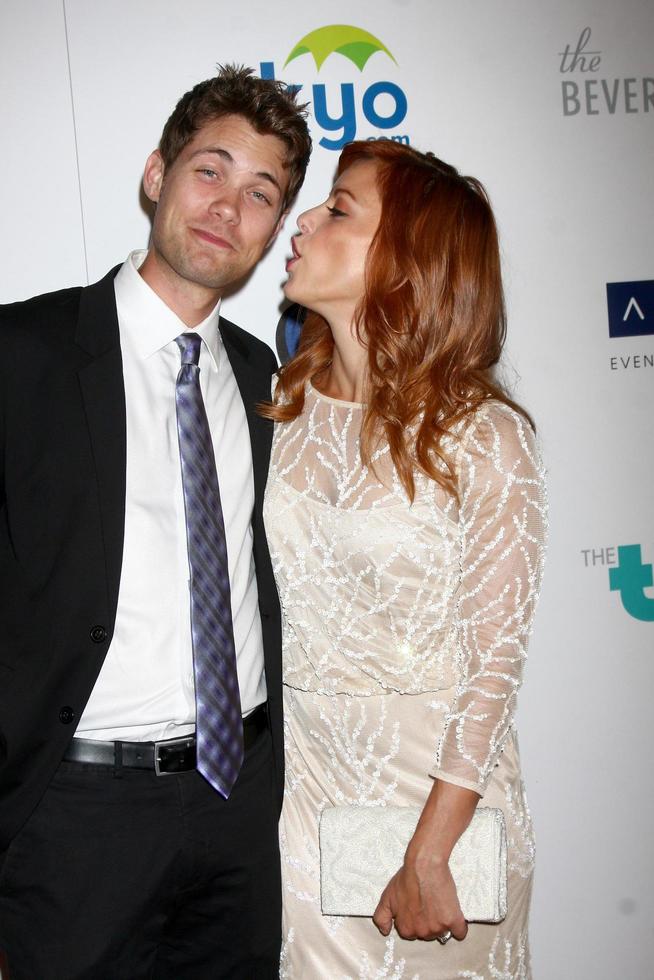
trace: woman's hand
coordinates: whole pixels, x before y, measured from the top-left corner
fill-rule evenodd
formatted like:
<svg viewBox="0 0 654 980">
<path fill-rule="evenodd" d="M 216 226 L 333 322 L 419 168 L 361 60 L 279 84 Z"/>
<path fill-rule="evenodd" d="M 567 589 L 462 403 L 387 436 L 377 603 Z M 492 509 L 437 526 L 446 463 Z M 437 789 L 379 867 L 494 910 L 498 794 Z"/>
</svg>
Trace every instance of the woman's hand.
<svg viewBox="0 0 654 980">
<path fill-rule="evenodd" d="M 468 927 L 460 908 L 454 882 L 447 862 L 427 861 L 421 864 L 406 858 L 403 867 L 391 878 L 382 895 L 372 920 L 383 935 L 389 935 L 394 921 L 398 934 L 405 939 L 433 940 L 449 932 L 459 941 L 465 938 Z"/>
<path fill-rule="evenodd" d="M 460 907 L 455 886 L 448 863 L 453 847 L 469 823 L 479 800 L 478 793 L 437 779 L 432 788 L 413 836 L 407 848 L 403 866 L 391 879 L 383 892 L 373 918 L 382 935 L 389 935 L 393 922 L 401 938 L 431 940 L 449 933 L 458 940 L 464 939 L 468 928 Z"/>
</svg>

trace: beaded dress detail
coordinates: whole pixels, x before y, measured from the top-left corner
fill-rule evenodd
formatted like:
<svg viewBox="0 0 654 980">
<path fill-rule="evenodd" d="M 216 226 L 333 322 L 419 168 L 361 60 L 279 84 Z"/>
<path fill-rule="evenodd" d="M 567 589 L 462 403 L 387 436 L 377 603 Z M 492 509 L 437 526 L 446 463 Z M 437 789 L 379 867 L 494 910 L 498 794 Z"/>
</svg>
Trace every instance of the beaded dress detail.
<svg viewBox="0 0 654 980">
<path fill-rule="evenodd" d="M 534 850 L 530 818 L 522 784 L 513 718 L 543 566 L 546 510 L 543 469 L 530 426 L 518 413 L 496 401 L 487 402 L 453 432 L 444 447 L 455 463 L 459 492 L 458 501 L 421 473 L 415 473 L 416 495 L 411 505 L 397 477 L 386 445 L 379 446 L 370 469 L 362 465 L 359 447 L 362 406 L 329 398 L 308 387 L 302 414 L 295 421 L 276 425 L 264 511 L 268 538 L 282 608 L 287 785 L 281 825 L 284 931 L 281 976 L 296 980 L 493 978 L 528 980 L 530 973 L 527 928 Z M 486 805 L 504 809 L 509 842 L 509 914 L 499 926 L 472 924 L 465 942 L 441 945 L 381 936 L 370 919 L 322 916 L 320 912 L 318 822 L 323 807 L 341 803 L 423 805 L 433 776 L 478 791 Z"/>
</svg>

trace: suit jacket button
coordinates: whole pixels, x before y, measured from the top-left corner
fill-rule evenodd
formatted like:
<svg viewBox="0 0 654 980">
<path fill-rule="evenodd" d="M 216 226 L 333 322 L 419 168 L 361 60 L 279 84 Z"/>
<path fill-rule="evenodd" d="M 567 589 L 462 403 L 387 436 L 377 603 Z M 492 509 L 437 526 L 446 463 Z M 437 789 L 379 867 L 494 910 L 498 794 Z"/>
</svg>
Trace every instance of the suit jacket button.
<svg viewBox="0 0 654 980">
<path fill-rule="evenodd" d="M 107 632 L 103 626 L 99 625 L 94 625 L 90 631 L 90 636 L 91 640 L 95 643 L 102 643 L 107 637 Z"/>
<path fill-rule="evenodd" d="M 75 716 L 73 709 L 69 706 L 63 706 L 59 712 L 59 719 L 62 724 L 70 724 L 73 720 Z"/>
</svg>

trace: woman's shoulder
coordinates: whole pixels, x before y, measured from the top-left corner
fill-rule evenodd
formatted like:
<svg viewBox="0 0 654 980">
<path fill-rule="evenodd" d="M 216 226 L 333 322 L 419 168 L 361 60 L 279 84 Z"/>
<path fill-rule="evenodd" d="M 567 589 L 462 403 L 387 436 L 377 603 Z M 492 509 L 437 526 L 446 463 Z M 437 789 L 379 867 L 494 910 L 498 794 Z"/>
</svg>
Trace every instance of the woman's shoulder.
<svg viewBox="0 0 654 980">
<path fill-rule="evenodd" d="M 458 454 L 460 467 L 465 459 L 479 466 L 491 467 L 501 471 L 521 469 L 541 471 L 542 465 L 534 428 L 528 417 L 516 408 L 492 397 L 484 401 L 467 415 L 463 423 L 460 437 Z"/>
<path fill-rule="evenodd" d="M 472 440 L 481 447 L 488 447 L 489 443 L 494 444 L 498 441 L 512 443 L 528 440 L 532 444 L 535 440 L 534 428 L 528 416 L 511 405 L 494 398 L 489 398 L 471 410 L 464 418 L 461 427 L 460 438 L 461 444 L 466 444 Z"/>
</svg>

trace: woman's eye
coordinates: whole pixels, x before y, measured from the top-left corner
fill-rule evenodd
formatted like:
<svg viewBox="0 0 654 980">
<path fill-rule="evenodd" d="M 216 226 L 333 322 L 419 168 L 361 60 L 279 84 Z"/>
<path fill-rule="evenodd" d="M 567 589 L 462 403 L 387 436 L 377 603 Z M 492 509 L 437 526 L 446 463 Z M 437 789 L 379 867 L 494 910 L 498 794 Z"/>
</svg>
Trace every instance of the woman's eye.
<svg viewBox="0 0 654 980">
<path fill-rule="evenodd" d="M 346 213 L 335 207 L 327 206 L 327 209 L 333 217 L 346 216 Z"/>
</svg>

